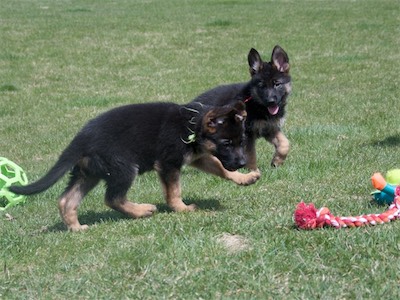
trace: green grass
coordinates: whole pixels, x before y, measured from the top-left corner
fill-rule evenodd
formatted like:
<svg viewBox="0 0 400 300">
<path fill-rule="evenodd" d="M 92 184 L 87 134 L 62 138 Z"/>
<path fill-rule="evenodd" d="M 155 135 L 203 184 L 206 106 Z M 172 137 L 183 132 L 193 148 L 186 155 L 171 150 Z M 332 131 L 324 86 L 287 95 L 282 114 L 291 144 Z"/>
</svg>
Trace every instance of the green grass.
<svg viewBox="0 0 400 300">
<path fill-rule="evenodd" d="M 150 172 L 137 179 L 129 195 L 139 202 L 156 204 L 160 211 L 150 219 L 132 220 L 108 209 L 103 203 L 104 188 L 100 186 L 85 199 L 79 211 L 80 220 L 92 226 L 88 232 L 75 234 L 66 232 L 58 214 L 56 199 L 64 188 L 65 180 L 44 193 L 29 198 L 26 204 L 12 208 L 0 216 L 0 298 L 5 299 L 245 299 L 393 299 L 400 297 L 399 280 L 400 222 L 356 229 L 301 231 L 294 228 L 292 215 L 298 201 L 314 202 L 317 207 L 328 206 L 335 215 L 355 215 L 386 210 L 370 202 L 370 177 L 373 172 L 399 167 L 400 128 L 399 123 L 400 18 L 398 0 L 332 1 L 325 0 L 249 1 L 177 1 L 77 1 L 22 0 L 0 2 L 0 155 L 15 161 L 25 169 L 31 182 L 42 176 L 85 122 L 102 112 L 118 105 L 159 100 L 186 103 L 203 91 L 219 84 L 248 80 L 247 52 L 254 46 L 267 60 L 275 43 L 281 45 L 289 53 L 293 85 L 285 131 L 291 142 L 292 150 L 284 166 L 275 170 L 269 167 L 273 148 L 261 139 L 257 145 L 259 165 L 264 176 L 250 187 L 240 187 L 190 168 L 183 169 L 183 197 L 187 203 L 196 203 L 200 208 L 197 212 L 179 214 L 170 212 L 164 203 L 156 175 Z M 227 247 L 226 239 L 237 238 L 239 244 Z"/>
</svg>

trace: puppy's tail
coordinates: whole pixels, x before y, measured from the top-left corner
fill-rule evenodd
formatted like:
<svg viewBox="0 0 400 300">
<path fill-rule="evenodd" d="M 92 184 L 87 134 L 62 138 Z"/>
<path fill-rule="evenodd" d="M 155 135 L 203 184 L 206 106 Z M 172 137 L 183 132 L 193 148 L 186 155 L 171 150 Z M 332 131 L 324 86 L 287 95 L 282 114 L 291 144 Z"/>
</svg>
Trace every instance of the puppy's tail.
<svg viewBox="0 0 400 300">
<path fill-rule="evenodd" d="M 68 147 L 61 155 L 60 157 L 53 167 L 49 170 L 47 174 L 37 181 L 28 185 L 24 186 L 11 186 L 7 189 L 12 192 L 16 194 L 25 195 L 31 195 L 36 194 L 48 189 L 53 185 L 79 161 L 79 156 L 74 153 L 74 151 L 71 151 L 71 147 Z"/>
</svg>

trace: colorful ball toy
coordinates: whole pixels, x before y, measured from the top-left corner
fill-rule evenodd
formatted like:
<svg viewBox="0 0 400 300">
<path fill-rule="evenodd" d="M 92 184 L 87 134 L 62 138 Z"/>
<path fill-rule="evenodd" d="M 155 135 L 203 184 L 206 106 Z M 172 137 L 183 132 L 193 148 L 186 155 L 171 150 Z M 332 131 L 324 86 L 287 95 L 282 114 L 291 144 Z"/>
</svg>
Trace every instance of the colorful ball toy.
<svg viewBox="0 0 400 300">
<path fill-rule="evenodd" d="M 3 157 L 0 157 L 0 211 L 3 211 L 10 207 L 20 204 L 25 202 L 25 196 L 21 195 L 17 195 L 11 192 L 7 188 L 10 186 L 16 184 L 25 185 L 29 182 L 26 175 L 22 168 L 13 162 Z"/>
</svg>

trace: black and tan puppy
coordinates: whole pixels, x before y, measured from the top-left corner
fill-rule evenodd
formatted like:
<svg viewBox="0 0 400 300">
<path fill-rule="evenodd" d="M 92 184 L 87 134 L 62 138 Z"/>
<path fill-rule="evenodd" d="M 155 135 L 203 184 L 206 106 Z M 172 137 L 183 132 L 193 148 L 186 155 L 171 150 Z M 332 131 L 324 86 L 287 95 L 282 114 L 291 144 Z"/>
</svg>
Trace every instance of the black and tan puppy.
<svg viewBox="0 0 400 300">
<path fill-rule="evenodd" d="M 234 171 L 246 164 L 243 147 L 245 114 L 245 106 L 241 101 L 230 106 L 214 107 L 193 103 L 186 105 L 179 105 L 171 103 L 153 103 L 123 106 L 109 111 L 90 121 L 75 137 L 46 175 L 37 181 L 27 186 L 13 186 L 8 189 L 17 194 L 31 195 L 44 191 L 54 184 L 67 172 L 71 170 L 71 177 L 65 192 L 59 197 L 59 210 L 62 218 L 69 230 L 76 231 L 86 229 L 88 225 L 81 225 L 78 220 L 77 209 L 84 196 L 102 180 L 106 182 L 105 202 L 109 207 L 135 218 L 149 216 L 156 212 L 156 206 L 149 204 L 137 204 L 128 201 L 126 195 L 136 175 L 155 169 L 158 173 L 168 206 L 175 211 L 194 211 L 195 205 L 187 205 L 181 200 L 180 171 L 184 164 L 191 164 L 200 168 L 204 157 L 211 156 L 211 161 L 216 157 L 227 170 Z"/>
<path fill-rule="evenodd" d="M 288 97 L 291 91 L 291 78 L 289 74 L 289 59 L 287 54 L 280 46 L 275 46 L 272 53 L 270 62 L 263 61 L 260 55 L 255 49 L 251 49 L 248 55 L 248 62 L 250 69 L 251 80 L 246 83 L 241 83 L 219 86 L 204 93 L 192 101 L 210 105 L 227 105 L 240 100 L 246 103 L 247 118 L 246 123 L 246 135 L 247 139 L 246 148 L 247 162 L 246 167 L 250 169 L 250 173 L 240 175 L 240 172 L 225 172 L 225 177 L 233 180 L 239 184 L 250 184 L 256 181 L 260 176 L 257 166 L 256 160 L 255 143 L 257 138 L 263 137 L 275 146 L 275 153 L 272 159 L 271 165 L 276 167 L 283 163 L 289 151 L 289 141 L 283 133 L 281 129 L 284 122 L 285 112 Z M 207 164 L 209 171 L 216 170 L 217 166 L 213 166 L 209 163 Z M 224 170 L 218 170 L 218 174 L 224 173 Z"/>
</svg>

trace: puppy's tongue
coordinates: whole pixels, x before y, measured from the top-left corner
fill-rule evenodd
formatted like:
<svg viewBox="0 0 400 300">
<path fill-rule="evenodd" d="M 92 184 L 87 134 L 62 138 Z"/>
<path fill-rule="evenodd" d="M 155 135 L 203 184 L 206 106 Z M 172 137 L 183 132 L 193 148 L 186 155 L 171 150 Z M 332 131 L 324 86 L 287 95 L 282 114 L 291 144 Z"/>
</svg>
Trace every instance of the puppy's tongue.
<svg viewBox="0 0 400 300">
<path fill-rule="evenodd" d="M 276 115 L 279 111 L 279 106 L 277 105 L 273 105 L 275 106 L 270 106 L 267 108 L 269 113 L 272 115 Z"/>
</svg>

